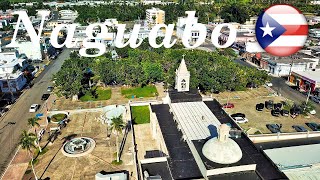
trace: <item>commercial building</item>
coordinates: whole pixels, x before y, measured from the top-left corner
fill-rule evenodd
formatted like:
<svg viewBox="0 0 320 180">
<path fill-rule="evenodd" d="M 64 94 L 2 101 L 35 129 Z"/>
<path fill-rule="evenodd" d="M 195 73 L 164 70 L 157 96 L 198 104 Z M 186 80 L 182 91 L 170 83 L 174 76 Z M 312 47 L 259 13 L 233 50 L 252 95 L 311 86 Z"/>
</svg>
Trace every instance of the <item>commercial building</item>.
<svg viewBox="0 0 320 180">
<path fill-rule="evenodd" d="M 146 12 L 146 18 L 149 28 L 150 28 L 157 24 L 164 24 L 165 22 L 165 11 L 162 10 L 158 8 L 154 8 L 154 7 L 150 9 L 147 9 Z"/>
<path fill-rule="evenodd" d="M 300 52 L 288 57 L 275 57 L 263 52 L 263 53 L 257 52 L 259 53 L 252 53 L 252 57 L 248 60 L 255 64 L 259 66 L 260 68 L 265 70 L 274 75 L 279 76 L 287 76 L 293 71 L 297 72 L 308 71 L 312 71 L 316 69 L 319 63 L 319 58 L 312 55 L 307 54 Z"/>
<path fill-rule="evenodd" d="M 311 92 L 315 91 L 318 88 L 320 88 L 320 71 L 318 70 L 315 71 L 309 71 L 297 72 L 293 71 L 290 76 L 289 81 L 299 87 L 300 87 L 300 89 L 305 91 L 309 91 L 311 87 Z"/>
</svg>

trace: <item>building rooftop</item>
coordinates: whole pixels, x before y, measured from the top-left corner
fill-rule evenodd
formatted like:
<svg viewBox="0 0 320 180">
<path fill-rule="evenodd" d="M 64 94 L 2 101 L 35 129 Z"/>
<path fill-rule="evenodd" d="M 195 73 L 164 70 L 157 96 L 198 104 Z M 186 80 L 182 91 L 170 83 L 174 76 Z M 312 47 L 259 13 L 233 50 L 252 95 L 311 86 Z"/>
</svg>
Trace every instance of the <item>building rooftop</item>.
<svg viewBox="0 0 320 180">
<path fill-rule="evenodd" d="M 184 102 L 189 102 L 202 101 L 202 96 L 199 94 L 197 89 L 190 89 L 189 92 L 178 92 L 177 90 L 173 89 L 174 90 L 169 90 L 169 94 L 171 101 L 171 103 Z"/>
<path fill-rule="evenodd" d="M 245 134 L 241 133 L 241 138 L 233 138 L 237 143 L 240 147 L 243 153 L 242 159 L 238 162 L 231 166 L 238 165 L 252 163 L 256 164 L 256 172 L 264 179 L 287 179 L 287 177 L 277 169 L 273 163 L 259 150 L 256 148 L 252 142 Z M 229 123 L 233 129 L 234 128 L 240 130 L 240 128 L 231 118 L 226 112 L 222 110 L 221 105 L 215 100 L 213 101 L 206 101 L 205 103 L 212 112 L 219 120 L 222 123 Z M 227 167 L 224 165 L 211 162 L 206 163 L 206 160 L 205 165 L 209 168 L 216 168 Z M 196 144 L 204 142 L 192 141 L 196 146 L 196 150 L 201 146 Z M 205 160 L 205 157 L 201 157 L 201 158 Z"/>
<path fill-rule="evenodd" d="M 312 138 L 303 138 L 287 140 L 275 141 L 269 142 L 255 143 L 255 145 L 257 148 L 265 150 L 266 149 L 272 149 L 277 148 L 288 147 L 302 145 L 319 144 L 320 144 L 320 137 L 314 137 Z"/>
<path fill-rule="evenodd" d="M 160 162 L 144 164 L 141 164 L 142 172 L 147 171 L 150 176 L 153 176 L 160 175 L 163 180 L 167 180 L 172 179 L 171 173 L 168 165 L 167 161 L 163 161 L 165 162 Z"/>
<path fill-rule="evenodd" d="M 189 179 L 202 178 L 199 168 L 191 151 L 187 143 L 183 139 L 183 133 L 179 131 L 176 123 L 173 119 L 173 115 L 170 111 L 169 105 L 164 104 L 159 105 L 151 105 L 152 111 L 156 114 L 160 127 L 168 152 L 168 167 L 164 164 L 157 164 L 153 165 L 149 164 L 146 166 L 151 166 L 152 175 L 156 175 L 168 170 L 171 172 L 173 179 Z M 232 164 L 220 164 L 207 160 L 202 154 L 202 148 L 208 137 L 201 139 L 193 140 L 191 142 L 195 147 L 202 161 L 207 169 L 213 169 L 245 165 L 256 164 L 256 171 L 247 171 L 235 173 L 223 174 L 215 176 L 210 176 L 209 179 L 258 179 L 288 179 L 285 175 L 277 169 L 275 165 L 262 153 L 257 149 L 245 134 L 241 133 L 241 136 L 237 138 L 232 138 L 241 148 L 243 155 L 240 161 Z M 171 103 L 172 108 L 180 108 L 182 114 L 188 114 L 183 118 L 190 118 L 194 121 L 201 124 L 200 119 L 202 120 L 202 115 L 194 112 L 197 111 L 206 111 L 209 109 L 212 113 L 206 113 L 214 116 L 222 123 L 228 123 L 233 129 L 240 130 L 240 128 L 222 109 L 220 104 L 215 99 L 214 101 L 196 102 Z M 205 136 L 211 135 L 209 130 L 209 134 L 204 128 Z"/>
<path fill-rule="evenodd" d="M 304 167 L 320 163 L 320 158 L 319 154 L 320 150 L 320 144 L 312 144 L 310 145 L 304 145 L 287 147 L 270 149 L 264 150 L 264 151 L 269 158 L 280 168 L 278 169 L 290 169 L 294 167 L 296 168 L 299 167 Z"/>
<path fill-rule="evenodd" d="M 267 53 L 263 52 L 262 54 L 262 58 L 272 63 L 289 64 L 293 62 L 295 64 L 302 63 L 315 62 L 311 60 L 309 59 L 316 58 L 314 56 L 306 54 L 299 52 L 291 56 L 285 57 L 278 57 L 272 56 Z"/>
<path fill-rule="evenodd" d="M 169 157 L 168 160 L 169 166 L 173 179 L 190 179 L 194 178 L 194 179 L 203 177 L 196 162 L 187 143 L 182 139 L 182 133 L 177 129 L 176 124 L 173 119 L 173 115 L 170 113 L 169 106 L 165 104 L 159 105 L 152 105 L 151 107 L 153 112 L 156 114 L 160 127 L 165 143 L 169 153 Z"/>
<path fill-rule="evenodd" d="M 217 129 L 221 124 L 218 119 L 217 119 L 206 105 L 204 102 L 200 101 L 196 102 L 188 102 L 176 103 L 172 103 L 171 106 L 173 110 L 176 114 L 177 120 L 182 127 L 180 127 L 184 132 L 186 136 L 190 141 L 192 140 L 196 140 L 205 139 L 209 137 L 216 137 L 217 135 Z"/>
</svg>

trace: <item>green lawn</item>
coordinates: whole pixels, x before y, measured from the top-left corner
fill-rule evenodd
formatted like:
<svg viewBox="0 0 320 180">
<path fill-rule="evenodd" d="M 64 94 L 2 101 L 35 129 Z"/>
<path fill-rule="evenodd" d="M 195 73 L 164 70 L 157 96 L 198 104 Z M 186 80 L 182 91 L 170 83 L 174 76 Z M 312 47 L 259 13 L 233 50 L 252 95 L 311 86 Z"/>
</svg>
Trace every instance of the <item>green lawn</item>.
<svg viewBox="0 0 320 180">
<path fill-rule="evenodd" d="M 131 109 L 132 117 L 134 121 L 135 124 L 142 124 L 149 123 L 150 121 L 150 114 L 149 107 L 147 106 L 132 106 Z"/>
<path fill-rule="evenodd" d="M 107 89 L 97 88 L 96 91 L 97 97 L 95 97 L 90 93 L 92 92 L 87 92 L 85 95 L 80 97 L 80 100 L 83 101 L 92 101 L 107 100 L 111 98 L 111 89 Z"/>
<path fill-rule="evenodd" d="M 135 98 L 146 97 L 154 97 L 158 93 L 155 86 L 151 85 L 147 85 L 149 86 L 140 87 L 130 88 L 125 88 L 121 89 L 121 94 L 125 96 L 127 98 L 132 98 L 133 95 Z"/>
<path fill-rule="evenodd" d="M 51 117 L 51 121 L 54 122 L 58 122 L 64 120 L 66 117 L 66 115 L 62 113 L 60 114 L 56 114 Z"/>
</svg>

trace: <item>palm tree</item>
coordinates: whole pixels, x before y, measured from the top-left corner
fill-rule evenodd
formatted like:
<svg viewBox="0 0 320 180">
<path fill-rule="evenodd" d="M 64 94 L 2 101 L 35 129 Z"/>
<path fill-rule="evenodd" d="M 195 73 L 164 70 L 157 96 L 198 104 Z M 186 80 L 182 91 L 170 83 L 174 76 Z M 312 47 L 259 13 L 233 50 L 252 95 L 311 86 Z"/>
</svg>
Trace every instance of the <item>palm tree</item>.
<svg viewBox="0 0 320 180">
<path fill-rule="evenodd" d="M 29 118 L 28 121 L 28 125 L 30 125 L 34 130 L 36 136 L 34 137 L 36 137 L 36 141 L 38 145 L 39 151 L 40 152 L 42 151 L 41 148 L 39 141 L 37 137 L 37 132 L 36 127 L 39 127 L 40 125 L 38 121 L 39 121 L 39 118 L 35 117 L 31 118 Z"/>
<path fill-rule="evenodd" d="M 27 151 L 31 159 L 31 166 L 34 176 L 36 180 L 38 179 L 35 172 L 33 165 L 33 155 L 31 155 L 32 151 L 32 148 L 36 148 L 35 144 L 34 143 L 36 139 L 36 138 L 35 134 L 31 133 L 28 133 L 25 129 L 22 133 L 21 138 L 19 144 L 21 145 L 22 149 L 28 150 Z"/>
<path fill-rule="evenodd" d="M 118 116 L 120 117 L 115 117 L 111 119 L 112 123 L 111 121 L 110 129 L 111 131 L 115 131 L 116 135 L 117 157 L 117 162 L 121 161 L 120 160 L 119 154 L 119 150 L 118 143 L 119 133 L 122 133 L 122 130 L 124 126 L 124 122 L 123 121 L 122 116 Z"/>
</svg>

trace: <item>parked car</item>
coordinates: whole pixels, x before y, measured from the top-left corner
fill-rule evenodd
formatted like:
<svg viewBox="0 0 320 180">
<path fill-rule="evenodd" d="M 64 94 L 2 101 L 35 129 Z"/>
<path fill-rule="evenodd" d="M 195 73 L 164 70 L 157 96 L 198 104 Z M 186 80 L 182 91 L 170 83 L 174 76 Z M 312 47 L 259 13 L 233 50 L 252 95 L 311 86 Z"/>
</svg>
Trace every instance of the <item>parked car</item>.
<svg viewBox="0 0 320 180">
<path fill-rule="evenodd" d="M 258 103 L 260 104 L 256 104 L 256 110 L 259 111 L 263 111 L 264 108 L 264 104 L 262 103 Z"/>
<path fill-rule="evenodd" d="M 43 63 L 45 61 L 37 59 L 36 60 L 32 60 L 32 63 L 39 64 L 39 63 Z"/>
<path fill-rule="evenodd" d="M 293 115 L 297 115 L 301 114 L 302 111 L 301 110 L 298 106 L 294 106 L 294 107 L 290 109 L 290 114 Z"/>
<path fill-rule="evenodd" d="M 281 110 L 283 105 L 281 104 L 283 103 L 275 103 L 274 105 L 274 109 L 276 109 Z"/>
<path fill-rule="evenodd" d="M 283 109 L 283 110 L 280 111 L 281 115 L 284 116 L 289 116 L 289 111 Z"/>
<path fill-rule="evenodd" d="M 307 129 L 300 125 L 293 125 L 292 128 L 296 130 L 298 132 L 307 132 Z"/>
<path fill-rule="evenodd" d="M 273 133 L 281 133 L 281 129 L 282 125 L 280 124 L 267 124 L 266 127 Z"/>
<path fill-rule="evenodd" d="M 47 92 L 52 92 L 54 88 L 55 87 L 49 86 L 47 88 Z"/>
<path fill-rule="evenodd" d="M 320 131 L 320 129 L 319 124 L 315 123 L 316 122 L 312 122 L 310 123 L 306 123 L 307 126 L 314 131 Z"/>
<path fill-rule="evenodd" d="M 266 82 L 265 85 L 269 87 L 272 87 L 274 85 L 270 82 Z"/>
<path fill-rule="evenodd" d="M 225 103 L 227 104 L 223 104 L 223 108 L 234 108 L 234 104 L 232 103 Z"/>
<path fill-rule="evenodd" d="M 32 104 L 29 110 L 29 112 L 32 112 L 30 113 L 35 112 L 40 108 L 40 105 L 38 104 Z"/>
<path fill-rule="evenodd" d="M 312 109 L 314 110 L 310 110 L 309 113 L 309 114 L 314 115 L 316 114 L 316 110 Z"/>
<path fill-rule="evenodd" d="M 233 118 L 236 123 L 247 123 L 248 121 L 248 119 L 243 117 L 235 117 Z"/>
<path fill-rule="evenodd" d="M 268 109 L 273 109 L 273 101 L 271 100 L 267 101 L 265 101 L 265 108 Z"/>
<path fill-rule="evenodd" d="M 231 115 L 232 118 L 239 117 L 245 118 L 245 114 L 241 113 L 236 113 Z"/>
<path fill-rule="evenodd" d="M 280 110 L 278 109 L 275 109 L 271 110 L 271 115 L 274 116 L 279 117 L 280 115 Z"/>
<path fill-rule="evenodd" d="M 41 100 L 45 101 L 46 100 L 49 98 L 50 94 L 43 94 L 41 98 Z"/>
<path fill-rule="evenodd" d="M 310 99 L 316 103 L 319 103 L 320 105 L 320 97 L 316 96 L 311 96 L 311 98 Z"/>
</svg>

